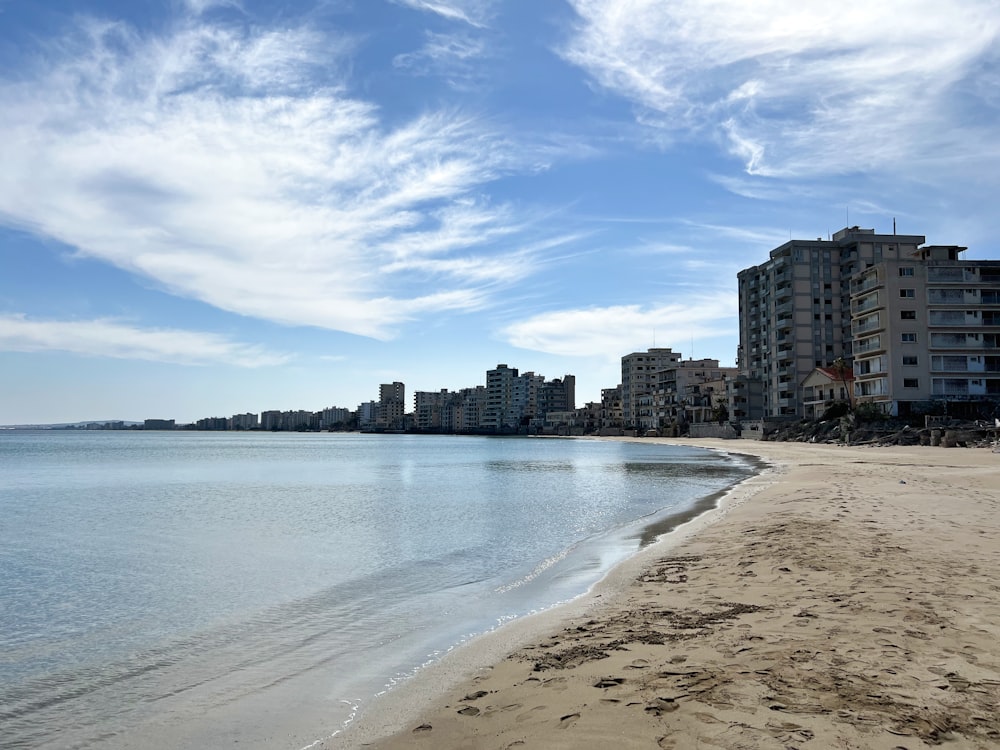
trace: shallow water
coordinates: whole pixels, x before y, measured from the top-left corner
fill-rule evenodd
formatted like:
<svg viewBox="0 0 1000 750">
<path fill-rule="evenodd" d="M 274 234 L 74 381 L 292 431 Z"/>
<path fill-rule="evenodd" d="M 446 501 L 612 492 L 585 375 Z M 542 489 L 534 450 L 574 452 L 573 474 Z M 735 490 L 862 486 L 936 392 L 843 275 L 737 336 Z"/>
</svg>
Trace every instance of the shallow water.
<svg viewBox="0 0 1000 750">
<path fill-rule="evenodd" d="M 580 594 L 650 537 L 642 532 L 749 474 L 750 466 L 718 453 L 662 445 L 574 440 L 335 434 L 78 432 L 0 432 L 0 717 L 4 747 L 196 747 L 239 741 L 242 747 L 298 748 L 332 734 L 384 689 L 455 644 L 509 620 Z"/>
</svg>

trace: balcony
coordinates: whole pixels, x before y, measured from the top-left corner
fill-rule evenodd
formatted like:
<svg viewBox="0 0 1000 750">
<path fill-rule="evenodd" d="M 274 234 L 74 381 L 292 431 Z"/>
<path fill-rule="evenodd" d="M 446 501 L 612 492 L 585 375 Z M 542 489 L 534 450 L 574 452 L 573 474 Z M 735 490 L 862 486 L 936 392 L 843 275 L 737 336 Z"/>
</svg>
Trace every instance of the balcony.
<svg viewBox="0 0 1000 750">
<path fill-rule="evenodd" d="M 877 318 L 873 320 L 867 320 L 854 326 L 852 330 L 855 337 L 862 335 L 866 333 L 881 330 L 882 326 Z"/>
<path fill-rule="evenodd" d="M 775 306 L 775 314 L 780 316 L 786 314 L 790 314 L 793 309 L 793 303 L 790 299 L 789 301 Z"/>
<path fill-rule="evenodd" d="M 853 303 L 851 307 L 851 311 L 854 316 L 860 314 L 885 306 L 880 303 L 879 295 L 876 293 L 865 297 L 862 299 Z"/>
<path fill-rule="evenodd" d="M 875 275 L 867 276 L 858 282 L 851 284 L 851 292 L 852 296 L 859 295 L 874 289 L 883 285 L 880 279 Z"/>
<path fill-rule="evenodd" d="M 880 336 L 875 336 L 859 342 L 855 344 L 853 351 L 855 355 L 861 355 L 884 350 L 885 348 L 882 344 Z"/>
</svg>

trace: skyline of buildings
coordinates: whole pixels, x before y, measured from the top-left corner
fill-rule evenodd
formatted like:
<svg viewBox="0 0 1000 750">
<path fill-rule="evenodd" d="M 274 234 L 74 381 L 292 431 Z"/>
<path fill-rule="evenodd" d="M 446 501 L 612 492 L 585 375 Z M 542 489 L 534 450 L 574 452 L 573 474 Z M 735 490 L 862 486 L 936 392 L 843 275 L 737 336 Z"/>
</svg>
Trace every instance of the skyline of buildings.
<svg viewBox="0 0 1000 750">
<path fill-rule="evenodd" d="M 687 359 L 667 346 L 621 356 L 621 383 L 601 391 L 601 400 L 576 408 L 574 374 L 552 379 L 500 363 L 485 373 L 485 383 L 455 391 L 416 391 L 411 412 L 407 412 L 405 383 L 397 381 L 379 385 L 379 400 L 361 403 L 355 411 L 333 406 L 319 411 L 267 411 L 198 420 L 193 429 L 323 430 L 346 425 L 368 430 L 508 433 L 563 428 L 599 431 L 603 429 L 674 430 L 696 423 L 820 417 L 836 401 L 868 406 L 889 416 L 912 416 L 942 406 L 956 414 L 972 414 L 984 404 L 1000 405 L 1000 260 L 962 260 L 965 247 L 957 245 L 925 245 L 923 235 L 879 234 L 853 225 L 836 232 L 827 240 L 790 240 L 771 251 L 767 261 L 738 271 L 739 341 L 735 367 L 722 367 L 716 359 Z M 173 420 L 149 419 L 144 429 L 175 429 Z"/>
</svg>

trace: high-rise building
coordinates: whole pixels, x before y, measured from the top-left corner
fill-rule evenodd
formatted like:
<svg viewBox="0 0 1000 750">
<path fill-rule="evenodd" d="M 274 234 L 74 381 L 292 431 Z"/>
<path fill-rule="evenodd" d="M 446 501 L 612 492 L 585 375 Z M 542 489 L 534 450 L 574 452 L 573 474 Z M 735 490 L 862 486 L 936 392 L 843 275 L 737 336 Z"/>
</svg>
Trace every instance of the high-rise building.
<svg viewBox="0 0 1000 750">
<path fill-rule="evenodd" d="M 801 416 L 799 385 L 817 367 L 830 367 L 840 358 L 850 362 L 852 355 L 852 338 L 850 304 L 850 280 L 855 274 L 884 261 L 912 257 L 926 238 L 918 235 L 876 234 L 873 229 L 850 227 L 837 232 L 830 240 L 792 240 L 774 249 L 765 263 L 742 270 L 738 273 L 740 333 L 737 367 L 748 380 L 761 382 L 762 412 L 747 417 Z"/>
<path fill-rule="evenodd" d="M 669 348 L 652 348 L 644 352 L 633 352 L 621 358 L 622 375 L 621 388 L 622 414 L 624 426 L 637 428 L 653 419 L 652 400 L 657 382 L 657 373 L 670 367 L 681 360 L 681 354 Z"/>
<path fill-rule="evenodd" d="M 376 416 L 376 427 L 381 429 L 400 430 L 404 428 L 405 422 L 405 385 L 399 381 L 388 384 L 381 384 L 379 390 L 380 398 L 378 404 Z"/>
</svg>

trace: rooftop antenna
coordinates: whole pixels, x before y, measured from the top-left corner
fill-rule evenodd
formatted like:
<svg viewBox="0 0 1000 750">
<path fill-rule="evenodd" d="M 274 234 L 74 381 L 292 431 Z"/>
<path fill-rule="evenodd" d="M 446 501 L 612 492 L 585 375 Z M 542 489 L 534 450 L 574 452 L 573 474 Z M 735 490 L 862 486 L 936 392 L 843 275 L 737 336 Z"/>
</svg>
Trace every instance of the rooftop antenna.
<svg viewBox="0 0 1000 750">
<path fill-rule="evenodd" d="M 896 233 L 896 219 L 897 218 L 893 217 L 893 234 L 895 237 Z"/>
</svg>

